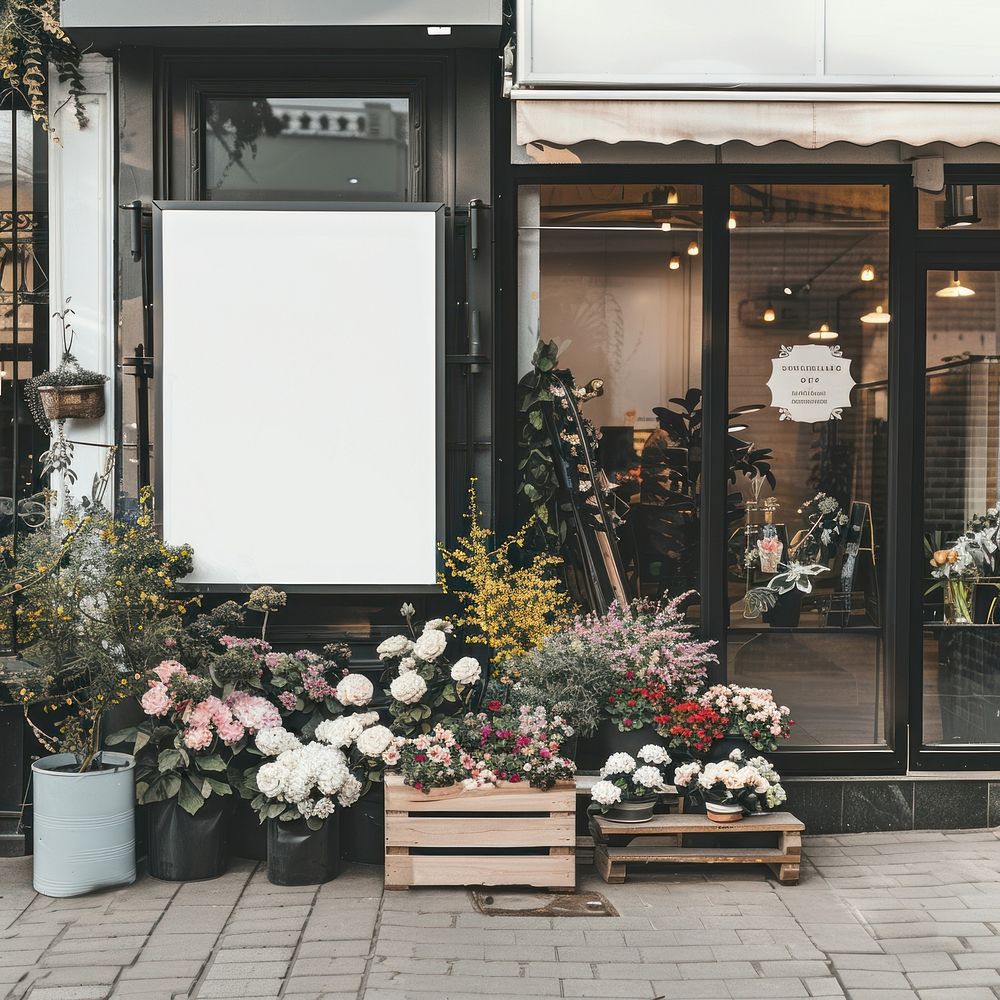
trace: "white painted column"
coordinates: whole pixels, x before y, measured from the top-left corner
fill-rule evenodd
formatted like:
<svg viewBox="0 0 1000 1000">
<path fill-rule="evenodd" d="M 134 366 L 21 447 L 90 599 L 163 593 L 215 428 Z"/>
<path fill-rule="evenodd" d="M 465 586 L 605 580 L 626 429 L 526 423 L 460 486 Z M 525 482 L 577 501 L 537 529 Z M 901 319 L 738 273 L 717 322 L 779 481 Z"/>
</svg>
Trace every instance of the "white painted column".
<svg viewBox="0 0 1000 1000">
<path fill-rule="evenodd" d="M 87 95 L 83 98 L 90 124 L 80 129 L 66 87 L 51 77 L 50 110 L 53 132 L 49 147 L 50 282 L 50 313 L 60 310 L 68 297 L 75 314 L 69 318 L 76 332 L 72 350 L 82 366 L 108 375 L 105 416 L 99 420 L 67 420 L 66 436 L 75 443 L 73 466 L 79 478 L 71 490 L 75 497 L 90 496 L 94 475 L 103 470 L 109 446 L 115 443 L 116 347 L 113 300 L 114 278 L 114 91 L 112 59 L 96 54 L 84 55 L 81 66 Z M 60 324 L 53 319 L 50 324 L 50 356 L 53 367 L 59 362 L 61 349 Z M 105 499 L 110 504 L 114 497 L 113 483 Z"/>
</svg>

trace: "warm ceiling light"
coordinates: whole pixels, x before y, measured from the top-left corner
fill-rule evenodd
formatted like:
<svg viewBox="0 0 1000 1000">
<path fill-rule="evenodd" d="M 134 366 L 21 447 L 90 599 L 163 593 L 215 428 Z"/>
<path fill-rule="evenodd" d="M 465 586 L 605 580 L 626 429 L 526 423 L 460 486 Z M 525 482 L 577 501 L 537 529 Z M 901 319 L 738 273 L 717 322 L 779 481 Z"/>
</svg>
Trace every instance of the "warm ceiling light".
<svg viewBox="0 0 1000 1000">
<path fill-rule="evenodd" d="M 787 285 L 783 287 L 783 294 L 789 296 L 793 295 L 793 289 Z"/>
<path fill-rule="evenodd" d="M 670 222 L 662 222 L 661 225 L 661 230 L 665 232 L 671 231 L 672 226 Z"/>
<path fill-rule="evenodd" d="M 666 194 L 666 204 L 671 205 L 675 205 L 679 204 L 679 196 L 677 190 L 673 187 L 668 187 Z"/>
<path fill-rule="evenodd" d="M 691 241 L 688 245 L 687 250 L 687 254 L 691 256 L 697 256 L 700 251 L 697 241 Z"/>
<path fill-rule="evenodd" d="M 680 255 L 675 253 L 669 259 L 668 266 L 670 270 L 676 270 L 680 269 L 681 264 L 681 260 Z"/>
<path fill-rule="evenodd" d="M 859 277 L 862 282 L 873 282 L 876 278 L 876 270 L 873 264 L 869 263 L 865 263 L 861 269 Z"/>
<path fill-rule="evenodd" d="M 737 226 L 737 221 L 734 214 L 731 213 L 728 220 L 728 230 L 734 230 Z"/>
<path fill-rule="evenodd" d="M 978 213 L 978 199 L 977 184 L 948 184 L 945 190 L 945 199 L 944 218 L 942 228 L 957 228 L 966 227 L 979 223 L 981 219 Z"/>
<path fill-rule="evenodd" d="M 838 337 L 838 333 L 830 328 L 828 324 L 824 322 L 818 329 L 808 334 L 809 339 L 814 340 L 825 341 L 836 340 Z"/>
<path fill-rule="evenodd" d="M 976 294 L 972 288 L 962 284 L 959 278 L 959 272 L 955 269 L 951 280 L 948 285 L 936 291 L 935 296 L 945 298 L 957 298 L 970 297 Z"/>
<path fill-rule="evenodd" d="M 763 321 L 767 323 L 773 323 L 776 319 L 776 312 L 772 304 L 769 303 L 763 312 L 762 317 Z"/>
<path fill-rule="evenodd" d="M 885 312 L 882 306 L 878 304 L 874 311 L 865 314 L 860 317 L 862 323 L 877 325 L 885 325 L 889 323 L 891 318 L 889 313 Z"/>
</svg>

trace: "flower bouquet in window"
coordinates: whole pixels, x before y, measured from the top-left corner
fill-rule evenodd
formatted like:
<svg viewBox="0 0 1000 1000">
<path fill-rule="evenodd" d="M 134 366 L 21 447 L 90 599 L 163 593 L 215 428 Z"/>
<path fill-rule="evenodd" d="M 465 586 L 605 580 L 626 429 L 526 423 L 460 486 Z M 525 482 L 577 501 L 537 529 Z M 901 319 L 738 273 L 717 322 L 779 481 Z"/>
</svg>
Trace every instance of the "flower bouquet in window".
<svg viewBox="0 0 1000 1000">
<path fill-rule="evenodd" d="M 650 820 L 659 795 L 665 791 L 666 779 L 662 768 L 671 763 L 671 757 L 661 746 L 650 744 L 639 749 L 635 757 L 625 752 L 612 753 L 601 769 L 599 779 L 591 789 L 592 808 L 606 815 L 610 821 L 626 823 L 644 823 Z"/>
<path fill-rule="evenodd" d="M 818 563 L 807 564 L 791 560 L 778 566 L 780 571 L 768 581 L 767 586 L 751 588 L 744 596 L 744 617 L 749 619 L 761 617 L 772 626 L 793 627 L 798 625 L 803 595 L 811 593 L 813 589 L 813 577 L 829 571 L 828 567 Z"/>
<path fill-rule="evenodd" d="M 789 547 L 789 555 L 801 562 L 810 559 L 817 561 L 832 558 L 848 524 L 848 517 L 837 498 L 819 491 L 814 497 L 804 503 L 799 512 L 807 516 L 810 526 L 804 533 L 800 532 L 793 540 Z"/>
<path fill-rule="evenodd" d="M 731 823 L 741 820 L 743 816 L 763 812 L 765 807 L 774 808 L 785 801 L 787 795 L 780 783 L 780 777 L 765 757 L 755 757 L 745 761 L 743 753 L 737 749 L 722 761 L 705 763 L 696 761 L 679 766 L 675 771 L 674 784 L 692 805 L 703 805 L 710 819 L 719 823 Z"/>
<path fill-rule="evenodd" d="M 977 515 L 970 520 L 964 533 L 946 547 L 930 552 L 931 575 L 934 581 L 927 592 L 940 588 L 943 592 L 945 621 L 950 624 L 969 624 L 975 621 L 974 593 L 977 583 L 986 578 L 996 577 L 998 572 L 998 549 L 1000 545 L 1000 502 L 981 515 Z M 930 543 L 925 541 L 926 548 L 930 551 Z"/>
</svg>

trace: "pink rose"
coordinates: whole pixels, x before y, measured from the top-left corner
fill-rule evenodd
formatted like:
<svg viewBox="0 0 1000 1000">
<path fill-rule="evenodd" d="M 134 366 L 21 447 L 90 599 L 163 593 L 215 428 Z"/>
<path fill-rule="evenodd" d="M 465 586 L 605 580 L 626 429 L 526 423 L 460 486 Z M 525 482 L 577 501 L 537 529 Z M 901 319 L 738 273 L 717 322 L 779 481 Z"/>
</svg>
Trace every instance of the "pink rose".
<svg viewBox="0 0 1000 1000">
<path fill-rule="evenodd" d="M 194 727 L 185 731 L 183 739 L 184 744 L 190 749 L 195 750 L 201 750 L 206 748 L 212 743 L 212 735 L 210 729 L 203 727 Z"/>
<path fill-rule="evenodd" d="M 157 717 L 166 715 L 172 707 L 172 703 L 166 687 L 163 683 L 154 682 L 147 692 L 141 697 L 141 704 L 144 711 L 147 715 Z"/>
</svg>

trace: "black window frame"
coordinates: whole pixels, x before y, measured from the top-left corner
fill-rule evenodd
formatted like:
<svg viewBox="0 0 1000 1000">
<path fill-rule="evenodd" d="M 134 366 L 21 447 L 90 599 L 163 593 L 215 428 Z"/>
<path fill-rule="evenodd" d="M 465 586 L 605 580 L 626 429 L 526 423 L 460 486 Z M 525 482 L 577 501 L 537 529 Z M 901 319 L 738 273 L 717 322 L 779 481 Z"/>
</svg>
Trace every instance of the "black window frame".
<svg viewBox="0 0 1000 1000">
<path fill-rule="evenodd" d="M 818 775 L 903 774 L 909 765 L 908 720 L 913 642 L 913 597 L 919 583 L 912 566 L 915 510 L 906 500 L 915 470 L 916 438 L 912 430 L 917 401 L 915 360 L 900 331 L 914 329 L 914 251 L 916 240 L 916 195 L 909 165 L 824 165 L 630 164 L 512 165 L 510 173 L 512 199 L 507 300 L 503 308 L 498 367 L 510 373 L 517 372 L 517 199 L 520 186 L 547 184 L 699 184 L 702 188 L 704 228 L 703 269 L 702 386 L 704 395 L 703 472 L 705 479 L 701 516 L 701 637 L 718 641 L 722 661 L 710 678 L 712 682 L 725 681 L 725 647 L 728 607 L 725 539 L 725 441 L 728 407 L 729 243 L 730 188 L 737 183 L 885 184 L 889 191 L 889 309 L 896 335 L 890 337 L 889 482 L 885 563 L 887 568 L 884 633 L 886 746 L 842 746 L 798 747 L 777 752 L 778 767 L 785 773 Z M 516 413 L 512 409 L 497 419 L 497 452 L 509 455 L 508 470 L 516 468 Z M 507 471 L 500 523 L 514 524 L 516 473 Z"/>
</svg>

